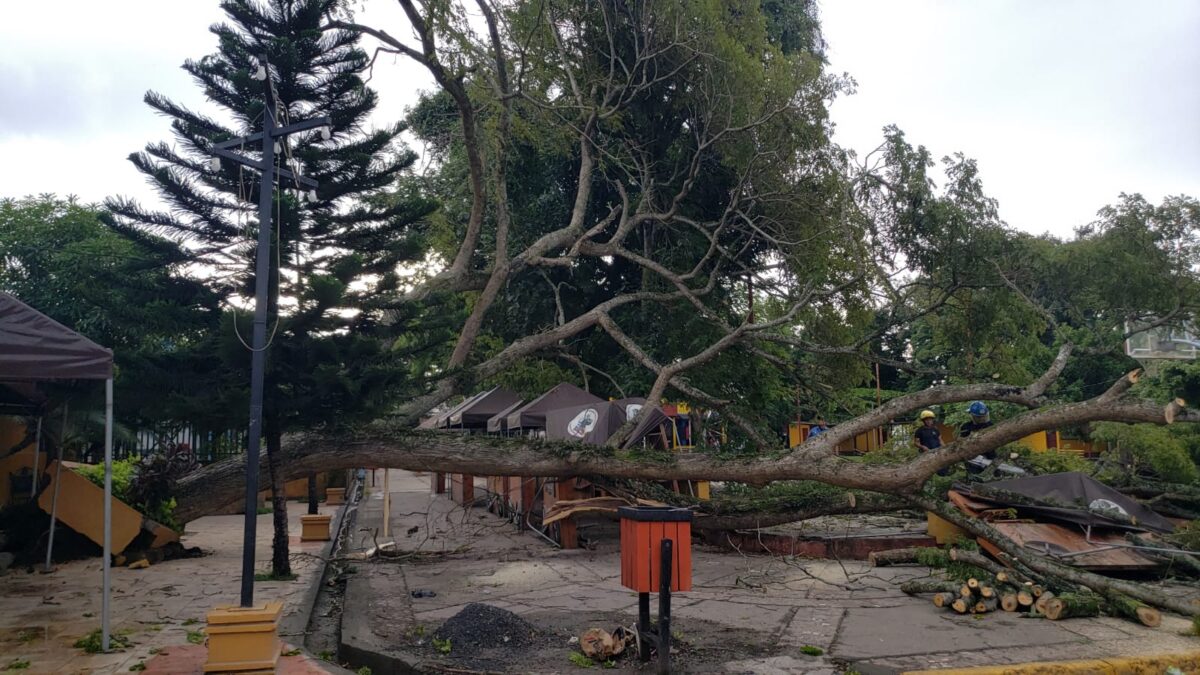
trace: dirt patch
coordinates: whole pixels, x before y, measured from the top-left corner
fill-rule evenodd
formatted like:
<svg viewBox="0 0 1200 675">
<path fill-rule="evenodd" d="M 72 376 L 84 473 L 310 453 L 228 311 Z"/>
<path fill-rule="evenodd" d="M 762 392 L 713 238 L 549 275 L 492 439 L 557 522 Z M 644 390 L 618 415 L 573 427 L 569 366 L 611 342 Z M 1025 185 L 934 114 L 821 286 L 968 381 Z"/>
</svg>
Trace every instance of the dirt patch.
<svg viewBox="0 0 1200 675">
<path fill-rule="evenodd" d="M 427 636 L 421 628 L 411 631 L 415 638 L 404 647 L 422 657 L 422 670 L 429 672 L 451 672 L 455 669 L 507 673 L 566 673 L 584 669 L 572 661 L 572 653 L 583 655 L 571 640 L 594 626 L 611 631 L 617 627 L 630 625 L 635 621 L 629 614 L 592 612 L 547 612 L 520 616 L 497 607 L 472 603 Z M 672 662 L 675 672 L 718 672 L 726 661 L 774 655 L 776 648 L 764 634 L 695 619 L 688 619 L 675 622 Z M 594 664 L 595 670 L 611 669 L 615 672 L 654 672 L 654 662 L 640 663 L 633 648 L 606 664 Z"/>
</svg>

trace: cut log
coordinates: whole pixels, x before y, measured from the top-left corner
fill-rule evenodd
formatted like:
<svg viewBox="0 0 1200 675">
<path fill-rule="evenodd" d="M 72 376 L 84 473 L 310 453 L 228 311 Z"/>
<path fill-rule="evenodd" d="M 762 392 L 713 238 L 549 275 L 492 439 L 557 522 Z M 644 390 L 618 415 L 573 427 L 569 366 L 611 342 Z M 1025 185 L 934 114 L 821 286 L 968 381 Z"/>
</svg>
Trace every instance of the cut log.
<svg viewBox="0 0 1200 675">
<path fill-rule="evenodd" d="M 1019 608 L 1019 601 L 1016 593 L 1005 593 L 1000 596 L 1000 604 L 1002 609 L 1007 612 L 1016 612 Z"/>
<path fill-rule="evenodd" d="M 901 591 L 909 595 L 914 595 L 928 593 L 948 593 L 956 596 L 959 587 L 957 584 L 948 581 L 924 579 L 917 579 L 904 582 L 900 587 Z"/>
<path fill-rule="evenodd" d="M 1045 589 L 1040 585 L 1035 584 L 1030 587 L 1030 592 L 1036 599 L 1045 593 Z"/>
<path fill-rule="evenodd" d="M 1117 616 L 1136 621 L 1148 627 L 1158 627 L 1161 623 L 1161 614 L 1158 610 L 1135 599 L 1118 593 L 1109 593 L 1104 595 L 1107 602 L 1105 609 L 1109 612 Z"/>
<path fill-rule="evenodd" d="M 992 612 L 997 608 L 997 601 L 994 599 L 982 599 L 977 602 L 973 608 L 973 612 L 978 614 Z"/>
<path fill-rule="evenodd" d="M 1021 591 L 1017 593 L 1018 606 L 1023 607 L 1030 607 L 1033 605 L 1034 601 L 1032 594 L 1026 591 Z"/>
<path fill-rule="evenodd" d="M 959 595 L 969 600 L 974 598 L 974 590 L 965 584 L 960 587 L 959 591 Z"/>
<path fill-rule="evenodd" d="M 913 547 L 909 548 L 904 548 L 879 551 L 874 551 L 869 554 L 868 559 L 872 566 L 877 567 L 910 564 L 919 564 L 918 556 L 918 552 L 925 549 L 918 547 Z"/>
<path fill-rule="evenodd" d="M 980 588 L 981 585 L 978 579 L 974 578 L 969 578 L 967 581 L 967 585 L 974 590 Z"/>
<path fill-rule="evenodd" d="M 990 586 L 985 586 L 981 585 L 979 589 L 979 593 L 982 598 L 988 599 L 996 597 L 996 593 L 994 588 Z"/>
<path fill-rule="evenodd" d="M 1042 615 L 1045 615 L 1046 611 L 1045 607 L 1048 602 L 1055 597 L 1054 593 L 1048 591 L 1044 591 L 1041 595 L 1037 597 L 1034 603 L 1034 607 L 1037 612 Z"/>
<path fill-rule="evenodd" d="M 972 605 L 964 598 L 961 597 L 955 600 L 954 600 L 951 606 L 954 611 L 960 614 L 965 614 Z"/>
<path fill-rule="evenodd" d="M 956 599 L 957 597 L 953 592 L 942 592 L 940 593 L 935 593 L 933 597 L 933 603 L 936 607 L 943 608 L 949 607 Z"/>
<path fill-rule="evenodd" d="M 1088 617 L 1100 615 L 1102 602 L 1100 597 L 1094 594 L 1086 593 L 1065 593 L 1053 597 L 1044 604 L 1044 614 L 1047 619 L 1054 621 L 1075 617 Z"/>
</svg>

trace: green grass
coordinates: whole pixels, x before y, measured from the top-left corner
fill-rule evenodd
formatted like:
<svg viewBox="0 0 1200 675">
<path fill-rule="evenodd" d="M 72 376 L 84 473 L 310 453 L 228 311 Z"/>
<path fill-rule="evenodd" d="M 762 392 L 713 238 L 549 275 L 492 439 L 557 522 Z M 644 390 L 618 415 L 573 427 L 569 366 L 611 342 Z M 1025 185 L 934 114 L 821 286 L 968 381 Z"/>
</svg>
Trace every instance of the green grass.
<svg viewBox="0 0 1200 675">
<path fill-rule="evenodd" d="M 825 653 L 822 648 L 810 645 L 805 645 L 800 648 L 800 652 L 807 655 L 814 656 L 819 656 Z"/>
<path fill-rule="evenodd" d="M 139 661 L 140 662 L 134 664 L 130 666 L 128 670 L 131 672 L 135 672 L 142 671 L 146 670 L 147 665 L 143 662 Z"/>
<path fill-rule="evenodd" d="M 356 671 L 356 675 L 372 675 L 372 670 L 368 667 L 365 666 L 360 668 Z"/>
<path fill-rule="evenodd" d="M 323 650 L 317 653 L 318 658 L 327 662 L 333 662 L 335 658 L 334 652 L 327 650 Z"/>
<path fill-rule="evenodd" d="M 186 618 L 182 623 L 183 626 L 188 626 L 196 624 L 200 622 L 195 618 Z"/>
<path fill-rule="evenodd" d="M 259 515 L 263 515 L 273 513 L 273 508 L 270 506 L 263 506 L 257 508 L 256 513 Z"/>
<path fill-rule="evenodd" d="M 302 653 L 302 649 L 296 648 L 285 652 L 284 651 L 282 655 L 286 657 L 296 656 Z"/>
<path fill-rule="evenodd" d="M 580 668 L 592 668 L 595 664 L 591 659 L 582 653 L 574 651 L 568 654 L 568 659 L 571 663 Z"/>
<path fill-rule="evenodd" d="M 188 643 L 199 645 L 204 643 L 205 637 L 204 633 L 201 631 L 187 631 L 187 635 L 186 638 Z"/>
<path fill-rule="evenodd" d="M 27 659 L 19 659 L 19 658 L 12 661 L 6 666 L 6 670 L 21 670 L 28 669 L 31 665 L 31 661 Z"/>
<path fill-rule="evenodd" d="M 76 648 L 82 649 L 87 653 L 100 653 L 103 651 L 102 646 L 102 638 L 101 629 L 98 628 L 86 635 L 78 639 L 73 646 Z M 110 634 L 110 650 L 119 650 L 129 647 L 131 644 L 126 636 L 119 634 Z"/>
<path fill-rule="evenodd" d="M 19 633 L 17 637 L 19 642 L 22 644 L 27 644 L 32 642 L 38 638 L 38 631 L 34 630 L 24 630 Z"/>
<path fill-rule="evenodd" d="M 437 651 L 443 654 L 449 654 L 452 650 L 452 644 L 450 639 L 443 639 L 433 638 L 432 644 Z"/>
</svg>

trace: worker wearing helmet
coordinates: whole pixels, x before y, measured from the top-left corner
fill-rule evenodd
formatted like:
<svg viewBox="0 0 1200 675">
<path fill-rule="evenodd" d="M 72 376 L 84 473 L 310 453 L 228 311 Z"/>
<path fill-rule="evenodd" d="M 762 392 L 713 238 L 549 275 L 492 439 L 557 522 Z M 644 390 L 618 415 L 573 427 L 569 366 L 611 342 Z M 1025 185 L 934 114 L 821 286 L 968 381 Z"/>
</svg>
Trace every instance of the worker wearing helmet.
<svg viewBox="0 0 1200 675">
<path fill-rule="evenodd" d="M 974 432 L 990 427 L 994 424 L 990 419 L 990 413 L 986 404 L 981 401 L 974 401 L 968 407 L 967 411 L 970 416 L 970 420 L 962 424 L 959 429 L 958 436 L 961 439 L 969 436 Z M 994 450 L 984 454 L 984 458 L 995 459 L 995 452 Z"/>
<path fill-rule="evenodd" d="M 942 446 L 940 433 L 936 426 L 936 416 L 934 412 L 930 410 L 923 410 L 919 416 L 920 424 L 914 434 L 914 441 L 920 451 L 925 452 L 936 450 Z"/>
</svg>

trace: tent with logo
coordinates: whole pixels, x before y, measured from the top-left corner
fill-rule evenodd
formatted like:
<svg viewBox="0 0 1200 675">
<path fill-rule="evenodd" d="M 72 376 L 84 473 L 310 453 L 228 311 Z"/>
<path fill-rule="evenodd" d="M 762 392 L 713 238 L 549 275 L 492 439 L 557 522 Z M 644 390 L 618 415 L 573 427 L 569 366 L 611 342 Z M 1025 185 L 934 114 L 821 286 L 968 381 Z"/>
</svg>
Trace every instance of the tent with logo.
<svg viewBox="0 0 1200 675">
<path fill-rule="evenodd" d="M 955 486 L 956 490 L 977 501 L 1015 509 L 1021 516 L 1071 524 L 1119 529 L 1170 532 L 1175 528 L 1169 520 L 1131 498 L 1080 472 L 1065 472 L 985 483 Z"/>
<path fill-rule="evenodd" d="M 546 413 L 545 420 L 546 438 L 551 439 L 561 439 L 597 445 L 603 445 L 626 421 L 626 408 L 613 402 L 602 401 L 551 410 Z"/>
<path fill-rule="evenodd" d="M 105 448 L 104 519 L 102 578 L 102 648 L 107 651 L 109 643 L 110 571 L 112 547 L 112 452 L 113 428 L 113 353 L 29 306 L 8 293 L 0 292 L 0 383 L 16 385 L 28 389 L 32 383 L 59 380 L 105 380 Z M 52 537 L 54 508 L 52 511 Z"/>
</svg>

